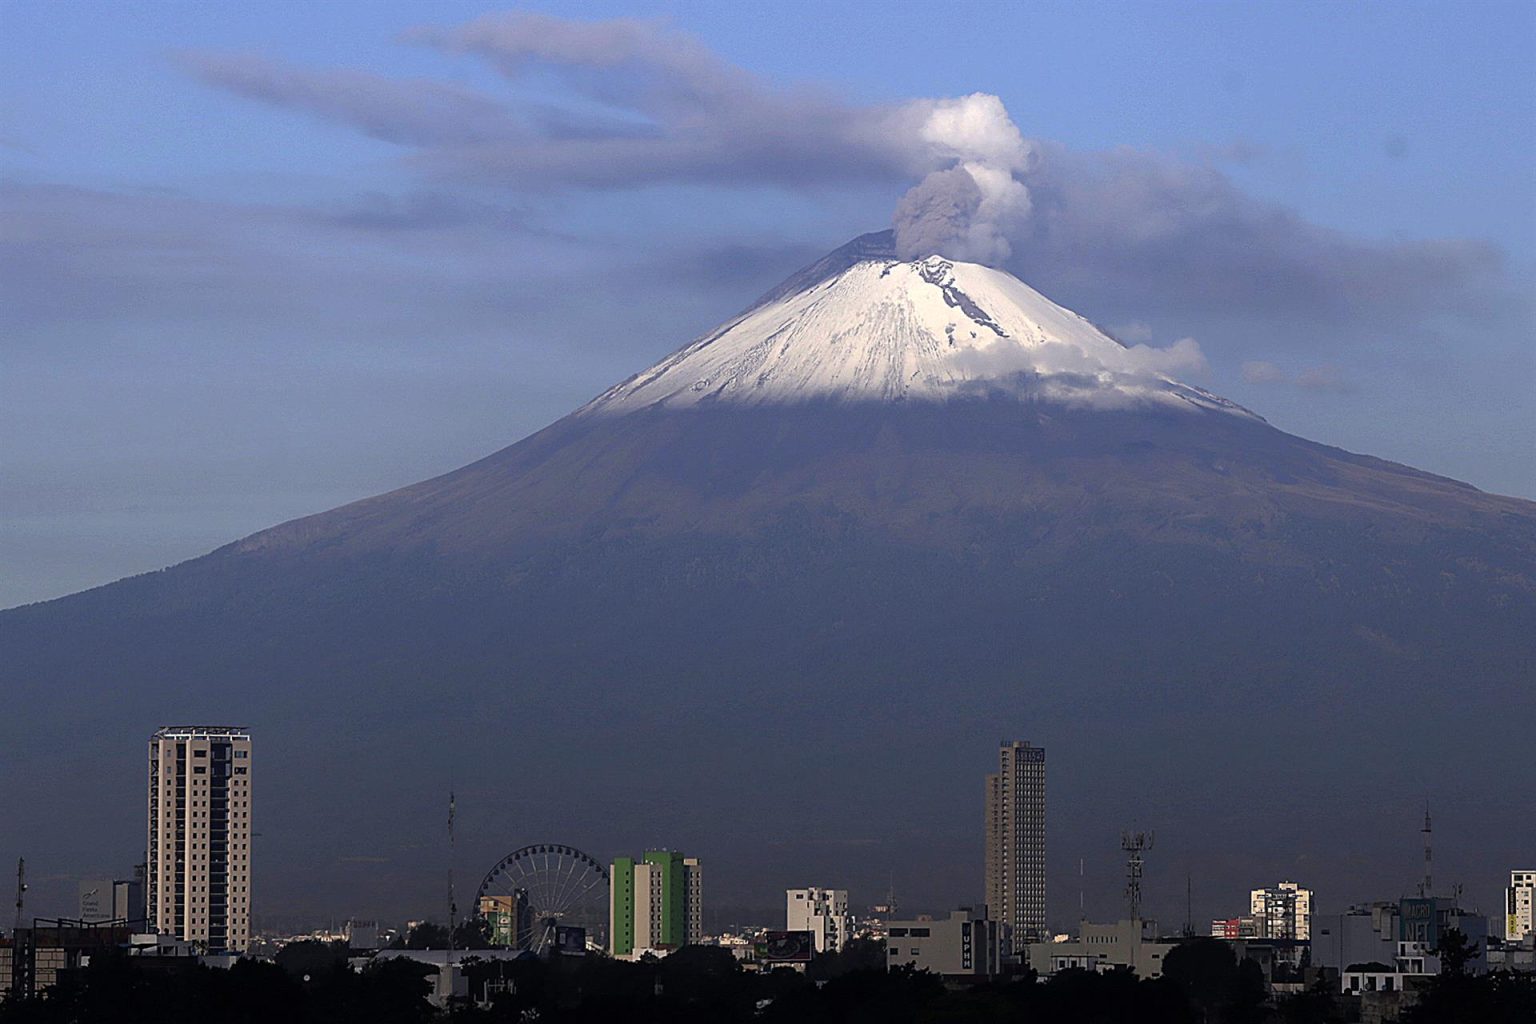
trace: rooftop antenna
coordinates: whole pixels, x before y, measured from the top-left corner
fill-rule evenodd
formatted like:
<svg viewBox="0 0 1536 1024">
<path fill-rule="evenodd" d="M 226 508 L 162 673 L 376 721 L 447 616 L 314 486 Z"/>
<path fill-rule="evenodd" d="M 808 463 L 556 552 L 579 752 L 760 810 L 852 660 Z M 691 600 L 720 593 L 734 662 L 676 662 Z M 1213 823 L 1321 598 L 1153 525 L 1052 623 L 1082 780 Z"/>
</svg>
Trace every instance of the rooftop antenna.
<svg viewBox="0 0 1536 1024">
<path fill-rule="evenodd" d="M 454 821 L 455 815 L 455 793 L 450 789 L 448 809 L 447 826 L 449 845 L 448 886 L 449 912 L 449 944 L 450 962 L 455 948 L 455 931 L 457 910 L 454 883 L 453 867 L 455 855 Z"/>
<path fill-rule="evenodd" d="M 1122 831 L 1122 850 L 1127 853 L 1127 883 L 1125 892 L 1129 902 L 1131 920 L 1136 921 L 1140 920 L 1141 904 L 1141 883 L 1143 871 L 1143 854 L 1153 847 L 1155 836 L 1153 832 L 1134 832 Z"/>
<path fill-rule="evenodd" d="M 1079 859 L 1079 920 L 1080 924 L 1086 920 L 1084 897 L 1084 860 L 1081 856 Z"/>
<path fill-rule="evenodd" d="M 1426 799 L 1424 822 L 1421 832 L 1424 837 L 1424 879 L 1419 888 L 1420 897 L 1428 897 L 1432 895 L 1432 825 L 1428 802 Z"/>
<path fill-rule="evenodd" d="M 23 918 L 24 894 L 27 888 L 25 881 L 25 858 L 18 858 L 17 872 L 16 909 L 15 925 L 12 937 L 13 941 L 17 939 L 22 926 Z"/>
<path fill-rule="evenodd" d="M 1186 875 L 1186 914 L 1184 932 L 1185 938 L 1192 938 L 1195 934 L 1192 913 L 1192 874 L 1187 868 Z"/>
</svg>

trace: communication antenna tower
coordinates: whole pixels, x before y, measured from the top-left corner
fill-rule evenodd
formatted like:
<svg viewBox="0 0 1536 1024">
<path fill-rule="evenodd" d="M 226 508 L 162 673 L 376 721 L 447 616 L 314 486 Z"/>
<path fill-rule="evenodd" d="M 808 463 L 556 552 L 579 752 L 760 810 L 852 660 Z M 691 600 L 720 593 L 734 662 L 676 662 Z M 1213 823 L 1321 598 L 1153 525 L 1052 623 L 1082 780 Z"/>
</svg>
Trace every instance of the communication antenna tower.
<svg viewBox="0 0 1536 1024">
<path fill-rule="evenodd" d="M 14 931 L 12 936 L 13 942 L 17 941 L 23 921 L 24 894 L 27 888 L 25 881 L 25 858 L 19 858 L 17 869 L 16 912 Z"/>
<path fill-rule="evenodd" d="M 1153 832 L 1131 832 L 1123 831 L 1121 845 L 1127 856 L 1127 883 L 1125 892 L 1129 902 L 1131 919 L 1135 921 L 1140 920 L 1142 892 L 1141 883 L 1143 872 L 1143 854 L 1153 848 L 1155 836 Z"/>
<path fill-rule="evenodd" d="M 1186 914 L 1184 930 L 1184 937 L 1191 938 L 1195 935 L 1192 911 L 1192 873 L 1187 870 L 1186 875 Z"/>
<path fill-rule="evenodd" d="M 1424 820 L 1424 825 L 1420 831 L 1424 837 L 1424 879 L 1419 888 L 1420 897 L 1430 897 L 1433 893 L 1432 878 L 1432 825 L 1428 802 L 1426 801 Z"/>
<path fill-rule="evenodd" d="M 1079 918 L 1080 924 L 1086 920 L 1085 904 L 1084 899 L 1084 860 L 1081 856 L 1079 859 Z"/>
<path fill-rule="evenodd" d="M 448 808 L 447 826 L 449 845 L 448 885 L 449 915 L 449 943 L 450 961 L 455 947 L 455 935 L 457 910 L 455 893 L 453 868 L 455 853 L 454 822 L 455 814 L 455 796 L 450 788 Z"/>
</svg>

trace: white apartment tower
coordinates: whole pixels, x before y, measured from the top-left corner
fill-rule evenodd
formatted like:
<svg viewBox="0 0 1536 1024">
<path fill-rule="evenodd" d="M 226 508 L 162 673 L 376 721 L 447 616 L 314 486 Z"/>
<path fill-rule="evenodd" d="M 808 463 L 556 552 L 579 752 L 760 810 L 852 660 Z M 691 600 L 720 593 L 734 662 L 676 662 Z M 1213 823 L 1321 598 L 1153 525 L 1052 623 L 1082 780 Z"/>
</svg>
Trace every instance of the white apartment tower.
<svg viewBox="0 0 1536 1024">
<path fill-rule="evenodd" d="M 1004 741 L 999 748 L 999 772 L 987 776 L 986 839 L 985 869 L 988 915 L 1011 926 L 1014 944 L 1046 939 L 1045 900 L 1045 820 L 1046 766 L 1045 749 L 1023 741 Z"/>
<path fill-rule="evenodd" d="M 1312 891 L 1290 881 L 1282 881 L 1276 886 L 1250 890 L 1250 910 L 1258 936 L 1262 938 L 1310 941 Z"/>
<path fill-rule="evenodd" d="M 1511 872 L 1511 883 L 1506 892 L 1505 938 L 1511 942 L 1519 942 L 1525 935 L 1536 932 L 1536 870 L 1516 870 Z"/>
<path fill-rule="evenodd" d="M 839 952 L 851 936 L 852 920 L 848 912 L 848 895 L 846 890 L 840 890 L 813 887 L 786 890 L 786 931 L 811 931 L 815 953 Z"/>
<path fill-rule="evenodd" d="M 160 729 L 149 739 L 147 912 L 150 929 L 214 950 L 244 951 L 249 941 L 251 816 L 251 738 L 245 728 L 224 726 L 171 726 Z"/>
</svg>

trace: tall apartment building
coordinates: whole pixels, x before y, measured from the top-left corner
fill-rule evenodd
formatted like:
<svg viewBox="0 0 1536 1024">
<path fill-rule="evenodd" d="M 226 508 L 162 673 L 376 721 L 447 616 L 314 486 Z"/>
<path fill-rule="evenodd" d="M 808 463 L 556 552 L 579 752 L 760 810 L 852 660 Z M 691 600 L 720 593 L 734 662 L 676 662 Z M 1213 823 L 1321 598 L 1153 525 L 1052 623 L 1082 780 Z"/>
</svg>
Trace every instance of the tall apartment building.
<svg viewBox="0 0 1536 1024">
<path fill-rule="evenodd" d="M 147 909 L 149 928 L 213 950 L 243 951 L 249 943 L 251 823 L 251 737 L 244 728 L 224 726 L 169 726 L 158 730 L 149 741 Z"/>
<path fill-rule="evenodd" d="M 1511 872 L 1511 883 L 1506 892 L 1505 923 L 1505 937 L 1508 942 L 1519 942 L 1525 935 L 1536 932 L 1536 870 L 1516 870 Z"/>
<path fill-rule="evenodd" d="M 1258 938 L 1289 939 L 1309 941 L 1311 937 L 1311 915 L 1312 891 L 1301 887 L 1295 882 L 1283 881 L 1276 886 L 1250 890 L 1250 912 L 1255 924 Z"/>
<path fill-rule="evenodd" d="M 985 873 L 988 916 L 1010 926 L 1015 944 L 1045 939 L 1046 765 L 1045 749 L 1023 741 L 1004 742 L 999 749 L 999 772 L 987 776 Z"/>
<path fill-rule="evenodd" d="M 786 931 L 811 931 L 815 953 L 838 952 L 851 936 L 852 919 L 848 911 L 848 895 L 846 890 L 838 890 L 813 887 L 786 890 Z"/>
<path fill-rule="evenodd" d="M 699 859 L 687 857 L 676 851 L 654 850 L 645 852 L 640 861 L 627 857 L 615 858 L 610 871 L 610 952 L 617 957 L 627 957 L 644 950 L 669 950 L 699 942 L 702 936 L 702 871 Z"/>
</svg>

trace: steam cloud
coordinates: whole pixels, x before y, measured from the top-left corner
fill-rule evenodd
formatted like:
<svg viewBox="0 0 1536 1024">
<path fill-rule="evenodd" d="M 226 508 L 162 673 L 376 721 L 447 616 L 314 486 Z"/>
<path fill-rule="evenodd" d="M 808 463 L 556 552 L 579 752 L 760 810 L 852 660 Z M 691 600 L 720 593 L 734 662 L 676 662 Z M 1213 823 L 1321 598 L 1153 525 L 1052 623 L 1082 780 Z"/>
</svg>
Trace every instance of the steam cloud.
<svg viewBox="0 0 1536 1024">
<path fill-rule="evenodd" d="M 917 133 L 930 159 L 951 165 L 932 172 L 898 202 L 893 219 L 897 250 L 902 259 L 938 254 L 959 260 L 992 264 L 1003 263 L 1012 253 L 1009 236 L 1018 230 L 1032 209 L 1029 190 L 1016 176 L 1030 171 L 1037 159 L 1037 149 L 1023 137 L 998 97 L 980 93 L 957 99 L 930 101 Z"/>
</svg>

